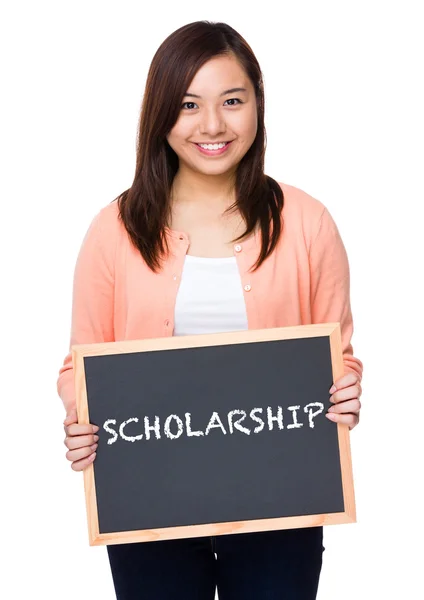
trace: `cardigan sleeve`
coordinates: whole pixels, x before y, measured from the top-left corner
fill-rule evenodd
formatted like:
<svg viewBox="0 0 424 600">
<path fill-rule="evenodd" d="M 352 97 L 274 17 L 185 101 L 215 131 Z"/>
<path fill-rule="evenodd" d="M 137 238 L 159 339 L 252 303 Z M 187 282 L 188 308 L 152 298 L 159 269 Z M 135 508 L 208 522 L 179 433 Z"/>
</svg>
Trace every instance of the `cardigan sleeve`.
<svg viewBox="0 0 424 600">
<path fill-rule="evenodd" d="M 335 222 L 325 206 L 319 220 L 318 229 L 310 248 L 311 305 L 312 323 L 340 322 L 343 357 L 345 372 L 354 372 L 362 380 L 363 366 L 361 361 L 353 355 L 353 348 L 351 342 L 353 331 L 353 323 L 350 298 L 350 270 L 346 250 Z"/>
<path fill-rule="evenodd" d="M 74 377 L 71 348 L 75 344 L 84 344 L 114 341 L 113 313 L 114 309 L 114 246 L 110 235 L 106 236 L 102 226 L 102 210 L 93 219 L 84 237 L 75 265 L 73 282 L 72 303 L 71 332 L 69 350 L 59 371 L 57 382 L 57 391 L 67 412 L 76 405 Z"/>
</svg>

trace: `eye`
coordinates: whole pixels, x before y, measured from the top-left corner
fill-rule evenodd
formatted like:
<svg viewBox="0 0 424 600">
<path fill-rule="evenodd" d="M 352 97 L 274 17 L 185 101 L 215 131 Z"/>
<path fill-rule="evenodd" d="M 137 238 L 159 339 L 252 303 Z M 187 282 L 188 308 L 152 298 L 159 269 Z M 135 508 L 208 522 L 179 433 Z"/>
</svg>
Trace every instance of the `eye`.
<svg viewBox="0 0 424 600">
<path fill-rule="evenodd" d="M 241 99 L 236 98 L 232 98 L 226 101 L 227 102 L 233 102 L 235 101 L 240 104 L 244 103 L 240 100 Z M 237 104 L 232 104 L 229 106 L 234 106 Z"/>
<path fill-rule="evenodd" d="M 192 105 L 196 105 L 197 107 L 196 103 L 192 102 L 186 102 L 182 104 L 181 108 L 184 108 L 184 106 L 189 104 Z"/>
</svg>

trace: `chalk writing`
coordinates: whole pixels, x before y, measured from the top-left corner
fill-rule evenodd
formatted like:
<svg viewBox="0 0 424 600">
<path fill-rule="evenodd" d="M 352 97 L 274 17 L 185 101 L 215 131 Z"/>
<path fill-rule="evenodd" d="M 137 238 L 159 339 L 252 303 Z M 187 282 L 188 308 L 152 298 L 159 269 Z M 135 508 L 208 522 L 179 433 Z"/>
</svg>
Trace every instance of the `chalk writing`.
<svg viewBox="0 0 424 600">
<path fill-rule="evenodd" d="M 287 407 L 293 420 L 284 427 L 283 409 L 281 406 L 252 409 L 249 413 L 241 409 L 235 409 L 228 412 L 223 422 L 218 412 L 213 412 L 204 430 L 192 428 L 192 414 L 187 411 L 184 415 L 184 420 L 175 414 L 169 415 L 163 423 L 163 433 L 168 440 L 176 440 L 184 434 L 188 437 L 199 437 L 211 435 L 215 435 L 214 430 L 224 435 L 232 435 L 238 432 L 244 435 L 257 434 L 263 431 L 273 431 L 275 424 L 278 430 L 294 430 L 303 427 L 304 423 L 298 421 L 298 411 L 300 411 L 300 405 Z M 112 436 L 106 440 L 108 445 L 113 445 L 119 438 L 128 442 L 135 442 L 143 439 L 147 441 L 151 439 L 153 432 L 155 440 L 161 439 L 161 419 L 156 415 L 152 425 L 148 415 L 143 418 L 144 428 L 136 435 L 129 435 L 125 430 L 130 423 L 139 423 L 139 417 L 131 417 L 121 423 L 117 431 L 112 426 L 117 426 L 117 419 L 107 419 L 103 425 L 103 429 Z M 324 411 L 324 405 L 320 402 L 313 402 L 303 406 L 303 412 L 308 415 L 307 426 L 312 429 L 315 427 L 315 418 Z M 249 425 L 249 419 L 258 425 L 252 429 Z"/>
</svg>

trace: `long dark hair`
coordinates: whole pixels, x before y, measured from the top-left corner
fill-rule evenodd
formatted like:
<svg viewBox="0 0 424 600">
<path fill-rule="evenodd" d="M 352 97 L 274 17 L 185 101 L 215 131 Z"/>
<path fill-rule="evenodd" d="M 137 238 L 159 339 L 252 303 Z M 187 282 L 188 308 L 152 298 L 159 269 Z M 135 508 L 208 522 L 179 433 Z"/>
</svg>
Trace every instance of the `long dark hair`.
<svg viewBox="0 0 424 600">
<path fill-rule="evenodd" d="M 132 241 L 149 267 L 156 272 L 161 266 L 161 261 L 169 250 L 166 237 L 166 229 L 170 211 L 170 200 L 173 180 L 178 170 L 178 157 L 168 143 L 166 137 L 178 119 L 183 98 L 198 69 L 211 58 L 227 54 L 234 54 L 252 82 L 256 93 L 258 125 L 255 140 L 238 165 L 235 180 L 235 202 L 228 210 L 238 209 L 246 225 L 246 231 L 234 241 L 238 241 L 251 233 L 259 226 L 261 233 L 261 250 L 254 266 L 255 271 L 275 248 L 282 230 L 282 211 L 284 200 L 282 189 L 276 181 L 264 173 L 266 134 L 264 122 L 264 90 L 262 73 L 257 60 L 250 47 L 241 35 L 226 23 L 219 22 L 197 21 L 179 28 L 166 38 L 155 53 L 149 69 L 139 120 L 135 176 L 131 187 L 118 197 L 119 215 Z"/>
</svg>

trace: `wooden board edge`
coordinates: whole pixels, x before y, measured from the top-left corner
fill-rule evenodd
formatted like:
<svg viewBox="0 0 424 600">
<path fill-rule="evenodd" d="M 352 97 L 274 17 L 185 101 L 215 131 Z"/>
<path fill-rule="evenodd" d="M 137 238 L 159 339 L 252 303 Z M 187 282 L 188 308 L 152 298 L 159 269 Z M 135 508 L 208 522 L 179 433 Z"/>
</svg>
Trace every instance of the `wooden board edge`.
<svg viewBox="0 0 424 600">
<path fill-rule="evenodd" d="M 350 441 L 350 435 L 348 425 L 337 424 L 341 467 L 342 479 L 342 483 L 344 502 L 345 512 L 349 515 L 356 521 L 356 510 L 354 488 L 353 474 Z"/>
<path fill-rule="evenodd" d="M 73 345 L 72 349 L 84 356 L 91 356 L 165 350 L 246 343 L 313 337 L 329 336 L 339 324 L 335 323 L 323 323 L 321 324 L 314 324 L 285 327 L 247 330 L 223 333 L 188 335 L 144 339 Z"/>
<path fill-rule="evenodd" d="M 81 350 L 74 346 L 72 348 L 72 353 L 74 377 L 75 387 L 76 405 L 79 424 L 88 424 L 89 422 L 88 406 L 86 385 L 85 378 L 84 358 L 84 354 Z"/>
<path fill-rule="evenodd" d="M 95 545 L 95 541 L 99 535 L 99 527 L 97 505 L 94 471 L 94 465 L 92 464 L 84 470 L 84 485 L 86 504 L 86 510 L 88 527 L 89 545 Z"/>
<path fill-rule="evenodd" d="M 78 424 L 90 424 L 87 394 L 84 363 L 84 353 L 77 348 L 73 347 L 72 351 L 75 385 L 76 401 L 78 420 Z M 94 471 L 94 465 L 90 464 L 83 472 L 85 500 L 88 528 L 89 544 L 92 545 L 99 535 L 99 529 L 96 494 Z"/>
<path fill-rule="evenodd" d="M 337 425 L 341 472 L 342 478 L 342 486 L 345 512 L 353 522 L 356 522 L 356 511 L 353 476 L 352 462 L 350 440 L 350 434 L 348 425 L 338 423 Z M 331 356 L 333 372 L 333 381 L 335 381 L 344 375 L 344 366 L 342 348 L 341 331 L 339 323 L 330 335 L 330 340 Z"/>
<path fill-rule="evenodd" d="M 91 545 L 110 545 L 114 544 L 146 542 L 177 539 L 199 537 L 248 533 L 320 526 L 339 524 L 346 524 L 354 522 L 351 516 L 345 512 L 320 515 L 311 515 L 236 522 L 196 525 L 124 532 L 99 533 Z"/>
</svg>

